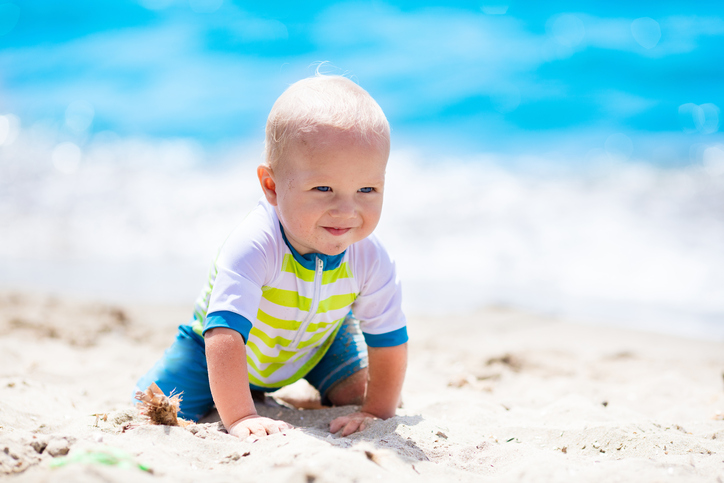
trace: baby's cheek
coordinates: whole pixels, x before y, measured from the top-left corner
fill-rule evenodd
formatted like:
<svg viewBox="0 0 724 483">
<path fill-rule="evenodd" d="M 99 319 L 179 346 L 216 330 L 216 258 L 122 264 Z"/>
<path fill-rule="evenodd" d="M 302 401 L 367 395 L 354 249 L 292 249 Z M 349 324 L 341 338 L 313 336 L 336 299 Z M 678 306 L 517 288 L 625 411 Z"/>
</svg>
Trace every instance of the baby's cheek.
<svg viewBox="0 0 724 483">
<path fill-rule="evenodd" d="M 311 232 L 311 227 L 306 219 L 301 216 L 294 218 L 294 226 L 296 231 L 302 236 L 309 236 Z"/>
</svg>

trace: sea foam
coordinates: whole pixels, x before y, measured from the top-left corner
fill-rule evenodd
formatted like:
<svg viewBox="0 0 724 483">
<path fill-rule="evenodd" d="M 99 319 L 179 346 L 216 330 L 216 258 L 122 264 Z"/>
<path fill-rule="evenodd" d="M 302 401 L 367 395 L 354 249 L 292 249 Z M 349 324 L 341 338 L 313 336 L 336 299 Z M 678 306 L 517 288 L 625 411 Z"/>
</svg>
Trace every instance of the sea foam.
<svg viewBox="0 0 724 483">
<path fill-rule="evenodd" d="M 644 162 L 600 163 L 573 169 L 548 161 L 517 163 L 490 155 L 442 158 L 406 148 L 391 152 L 383 216 L 376 232 L 396 259 L 404 290 L 405 309 L 411 314 L 459 314 L 494 305 L 695 336 L 724 338 L 724 170 L 716 171 L 717 161 L 674 168 L 660 168 Z M 254 169 L 261 159 L 261 145 L 226 147 L 210 152 L 188 140 L 141 140 L 102 134 L 76 148 L 30 130 L 0 148 L 0 286 L 70 292 L 109 299 L 191 303 L 221 242 L 262 196 Z"/>
</svg>

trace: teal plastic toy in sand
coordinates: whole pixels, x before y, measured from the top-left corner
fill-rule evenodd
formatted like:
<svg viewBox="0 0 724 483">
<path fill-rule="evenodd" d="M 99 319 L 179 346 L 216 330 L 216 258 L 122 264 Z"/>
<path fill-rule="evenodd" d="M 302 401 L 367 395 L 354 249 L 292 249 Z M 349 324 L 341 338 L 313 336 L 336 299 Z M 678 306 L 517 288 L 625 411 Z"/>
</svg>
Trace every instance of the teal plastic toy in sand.
<svg viewBox="0 0 724 483">
<path fill-rule="evenodd" d="M 111 466 L 117 466 L 123 468 L 136 468 L 150 473 L 153 471 L 147 466 L 136 462 L 131 455 L 117 448 L 104 448 L 102 449 L 88 450 L 80 452 L 64 457 L 59 457 L 50 462 L 51 469 L 77 463 L 80 464 L 97 464 Z"/>
</svg>

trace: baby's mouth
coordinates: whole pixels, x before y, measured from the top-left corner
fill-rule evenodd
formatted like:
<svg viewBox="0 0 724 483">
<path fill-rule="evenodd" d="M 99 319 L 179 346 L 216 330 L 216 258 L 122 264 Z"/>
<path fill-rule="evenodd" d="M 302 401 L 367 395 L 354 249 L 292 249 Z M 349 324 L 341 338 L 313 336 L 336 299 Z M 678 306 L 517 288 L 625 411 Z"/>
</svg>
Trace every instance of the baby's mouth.
<svg viewBox="0 0 724 483">
<path fill-rule="evenodd" d="M 337 236 L 343 235 L 344 234 L 351 230 L 351 228 L 341 228 L 327 227 L 323 227 L 331 234 Z"/>
</svg>

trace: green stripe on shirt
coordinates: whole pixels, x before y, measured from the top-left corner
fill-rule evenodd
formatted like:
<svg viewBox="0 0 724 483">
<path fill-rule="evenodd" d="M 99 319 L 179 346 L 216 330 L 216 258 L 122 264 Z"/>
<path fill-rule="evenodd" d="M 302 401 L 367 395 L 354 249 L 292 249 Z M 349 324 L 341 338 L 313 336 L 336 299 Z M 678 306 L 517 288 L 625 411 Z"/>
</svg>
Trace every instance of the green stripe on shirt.
<svg viewBox="0 0 724 483">
<path fill-rule="evenodd" d="M 273 288 L 264 286 L 266 287 L 262 287 L 262 297 L 270 302 L 284 307 L 297 308 L 303 311 L 309 312 L 312 303 L 312 299 L 307 297 L 301 296 L 298 292 L 282 289 Z"/>
</svg>

